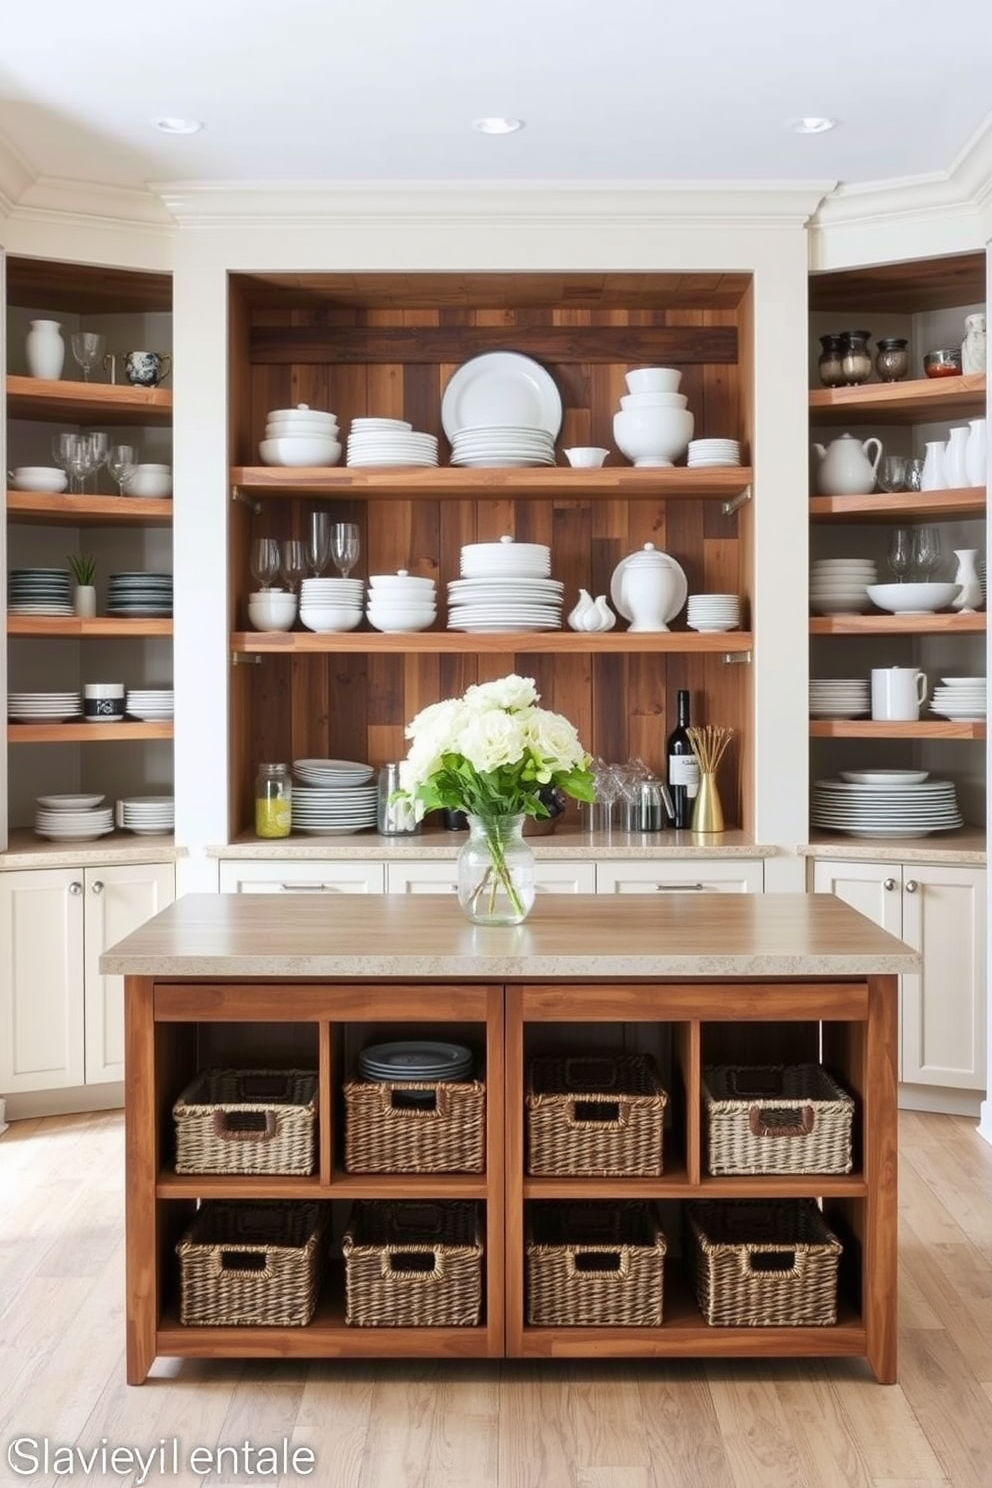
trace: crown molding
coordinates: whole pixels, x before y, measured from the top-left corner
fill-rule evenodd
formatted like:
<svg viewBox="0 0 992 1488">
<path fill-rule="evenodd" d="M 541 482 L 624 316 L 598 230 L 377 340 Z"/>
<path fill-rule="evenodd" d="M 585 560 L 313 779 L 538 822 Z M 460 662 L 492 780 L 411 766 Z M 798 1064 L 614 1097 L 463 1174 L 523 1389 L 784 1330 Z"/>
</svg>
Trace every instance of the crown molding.
<svg viewBox="0 0 992 1488">
<path fill-rule="evenodd" d="M 6 135 L 0 132 L 0 213 L 6 216 L 12 215 L 19 200 L 35 179 L 35 175 L 27 161 Z"/>
<path fill-rule="evenodd" d="M 63 178 L 38 176 L 22 190 L 11 215 L 27 219 L 53 218 L 120 226 L 130 229 L 148 229 L 173 233 L 175 225 L 161 201 L 154 193 L 144 189 L 118 187 L 104 183 L 80 181 Z"/>
<path fill-rule="evenodd" d="M 151 184 L 172 218 L 181 227 L 357 225 L 367 223 L 443 223 L 515 225 L 664 222 L 671 225 L 805 226 L 834 181 L 737 182 L 513 182 L 494 184 L 472 181 L 450 182 L 168 182 Z"/>
</svg>

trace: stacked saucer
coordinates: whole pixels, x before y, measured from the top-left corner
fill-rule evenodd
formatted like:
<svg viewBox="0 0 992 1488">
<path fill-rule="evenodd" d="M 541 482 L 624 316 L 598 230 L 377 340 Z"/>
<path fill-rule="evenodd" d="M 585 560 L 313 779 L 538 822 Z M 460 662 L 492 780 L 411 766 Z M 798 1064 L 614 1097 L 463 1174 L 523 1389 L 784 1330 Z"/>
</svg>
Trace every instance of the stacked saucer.
<svg viewBox="0 0 992 1488">
<path fill-rule="evenodd" d="M 309 578 L 301 581 L 299 617 L 305 628 L 318 633 L 344 632 L 352 630 L 362 621 L 364 586 L 360 579 L 340 578 Z"/>
<path fill-rule="evenodd" d="M 931 711 L 952 721 L 985 721 L 987 714 L 987 686 L 985 677 L 941 677 L 941 685 L 935 687 L 931 704 Z"/>
<path fill-rule="evenodd" d="M 554 435 L 545 429 L 519 425 L 485 425 L 467 427 L 455 431 L 452 436 L 451 465 L 472 468 L 551 466 L 555 464 Z"/>
<path fill-rule="evenodd" d="M 836 678 L 823 679 L 811 678 L 809 684 L 809 714 L 814 718 L 850 719 L 869 716 L 871 711 L 870 698 L 870 681 L 866 678 Z"/>
<path fill-rule="evenodd" d="M 174 715 L 174 693 L 172 689 L 127 689 L 125 700 L 125 714 L 144 721 L 151 721 L 172 719 Z"/>
<path fill-rule="evenodd" d="M 866 588 L 877 581 L 876 565 L 873 560 L 858 558 L 828 558 L 814 561 L 810 568 L 810 607 L 814 612 L 825 615 L 851 613 L 863 613 L 870 607 Z"/>
<path fill-rule="evenodd" d="M 700 594 L 689 596 L 687 608 L 687 624 L 689 628 L 701 633 L 723 632 L 738 628 L 740 623 L 740 597 L 735 594 Z"/>
<path fill-rule="evenodd" d="M 37 798 L 37 810 L 35 818 L 35 834 L 54 841 L 76 842 L 95 839 L 113 832 L 113 807 L 102 807 L 103 795 L 55 795 Z"/>
<path fill-rule="evenodd" d="M 47 616 L 70 616 L 74 614 L 72 599 L 73 581 L 69 570 L 60 568 L 22 568 L 10 570 L 8 582 L 8 611 L 12 614 Z"/>
<path fill-rule="evenodd" d="M 352 420 L 350 433 L 348 438 L 346 464 L 351 467 L 438 466 L 438 441 L 435 435 L 415 431 L 409 422 L 397 419 L 360 417 Z"/>
<path fill-rule="evenodd" d="M 370 780 L 373 773 L 373 765 L 365 763 L 345 760 L 312 758 L 293 761 L 293 772 L 300 782 L 307 786 L 342 789 L 363 785 Z"/>
<path fill-rule="evenodd" d="M 471 1079 L 475 1058 L 468 1047 L 446 1042 L 427 1040 L 401 1040 L 369 1046 L 360 1052 L 358 1063 L 359 1073 L 363 1079 L 373 1082 L 443 1083 Z"/>
<path fill-rule="evenodd" d="M 171 617 L 173 613 L 173 578 L 171 573 L 135 571 L 109 575 L 107 615 L 125 617 Z"/>
<path fill-rule="evenodd" d="M 83 714 L 82 697 L 79 691 L 31 693 L 11 692 L 7 700 L 8 718 L 18 722 L 57 722 L 78 718 Z"/>
<path fill-rule="evenodd" d="M 167 796 L 136 796 L 117 800 L 117 825 L 138 835 L 157 835 L 173 832 L 175 816 L 174 798 Z"/>
<path fill-rule="evenodd" d="M 291 803 L 291 822 L 293 831 L 314 834 L 348 833 L 374 827 L 377 819 L 377 785 L 355 785 L 349 786 L 317 786 L 297 785 L 293 787 Z M 356 764 L 355 770 L 365 768 Z"/>
<path fill-rule="evenodd" d="M 689 441 L 687 463 L 689 468 L 740 466 L 740 446 L 737 440 L 725 438 L 702 438 Z"/>
<path fill-rule="evenodd" d="M 841 780 L 821 780 L 814 783 L 811 806 L 811 821 L 814 826 L 855 836 L 906 838 L 959 828 L 964 823 L 957 803 L 955 787 L 951 781 L 927 780 L 921 782 L 859 784 Z"/>
</svg>

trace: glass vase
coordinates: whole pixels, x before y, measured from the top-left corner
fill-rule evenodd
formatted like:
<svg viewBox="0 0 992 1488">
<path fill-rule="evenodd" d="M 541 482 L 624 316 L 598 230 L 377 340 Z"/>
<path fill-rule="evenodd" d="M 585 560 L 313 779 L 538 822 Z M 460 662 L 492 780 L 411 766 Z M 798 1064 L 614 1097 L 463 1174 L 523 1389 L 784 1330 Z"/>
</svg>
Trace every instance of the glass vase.
<svg viewBox="0 0 992 1488">
<path fill-rule="evenodd" d="M 521 814 L 486 818 L 468 815 L 469 836 L 458 855 L 458 899 L 463 912 L 474 923 L 486 925 L 512 925 L 521 923 L 532 908 L 536 893 L 534 854 L 522 835 L 526 816 Z"/>
</svg>

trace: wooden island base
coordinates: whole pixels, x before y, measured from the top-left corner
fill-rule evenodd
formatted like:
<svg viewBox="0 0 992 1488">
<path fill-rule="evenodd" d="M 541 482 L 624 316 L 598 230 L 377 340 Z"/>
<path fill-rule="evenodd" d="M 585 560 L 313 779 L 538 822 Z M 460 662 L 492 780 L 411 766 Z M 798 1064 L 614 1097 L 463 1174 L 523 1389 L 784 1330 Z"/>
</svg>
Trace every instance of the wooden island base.
<svg viewBox="0 0 992 1488">
<path fill-rule="evenodd" d="M 865 1357 L 881 1383 L 896 1378 L 896 1068 L 897 976 L 918 969 L 918 954 L 831 896 L 686 896 L 646 904 L 636 899 L 542 897 L 525 926 L 501 930 L 473 928 L 450 901 L 392 897 L 318 902 L 306 897 L 192 896 L 182 899 L 104 955 L 100 969 L 126 974 L 127 1380 L 140 1384 L 157 1356 L 226 1357 Z M 484 1214 L 483 1303 L 478 1327 L 359 1327 L 345 1324 L 342 1262 L 329 1263 L 314 1319 L 305 1327 L 198 1327 L 179 1324 L 176 1246 L 200 1199 L 316 1199 L 327 1203 L 335 1237 L 355 1199 L 457 1199 L 477 1201 Z M 843 1244 L 836 1324 L 819 1327 L 710 1327 L 699 1311 L 681 1253 L 683 1206 L 687 1200 L 815 1198 Z M 475 1048 L 485 1089 L 485 1170 L 477 1174 L 355 1174 L 344 1169 L 342 1084 L 363 1044 L 394 1036 L 457 1038 Z M 525 1229 L 529 1203 L 589 1199 L 652 1199 L 659 1207 L 668 1240 L 660 1326 L 535 1327 L 526 1322 Z M 599 1053 L 652 1052 L 668 1092 L 663 1173 L 654 1177 L 531 1177 L 526 1172 L 525 1070 L 533 1053 Z M 852 1170 L 848 1175 L 708 1176 L 700 1074 L 707 1063 L 766 1063 L 822 1062 L 856 1099 Z M 172 1103 L 197 1070 L 222 1065 L 296 1064 L 302 1060 L 318 1074 L 317 1163 L 310 1176 L 181 1176 L 174 1171 Z"/>
</svg>

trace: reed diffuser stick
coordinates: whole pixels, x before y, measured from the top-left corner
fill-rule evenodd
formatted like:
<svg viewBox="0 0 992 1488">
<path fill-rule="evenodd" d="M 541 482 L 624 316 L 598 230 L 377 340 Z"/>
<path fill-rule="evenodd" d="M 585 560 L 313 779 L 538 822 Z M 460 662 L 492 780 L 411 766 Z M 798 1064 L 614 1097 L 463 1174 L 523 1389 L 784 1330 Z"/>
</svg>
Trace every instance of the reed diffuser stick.
<svg viewBox="0 0 992 1488">
<path fill-rule="evenodd" d="M 735 733 L 735 729 L 728 726 L 707 725 L 688 727 L 687 733 L 691 747 L 700 767 L 700 785 L 694 802 L 691 831 L 703 833 L 718 833 L 724 831 L 724 819 L 716 781 L 716 770 Z"/>
</svg>

